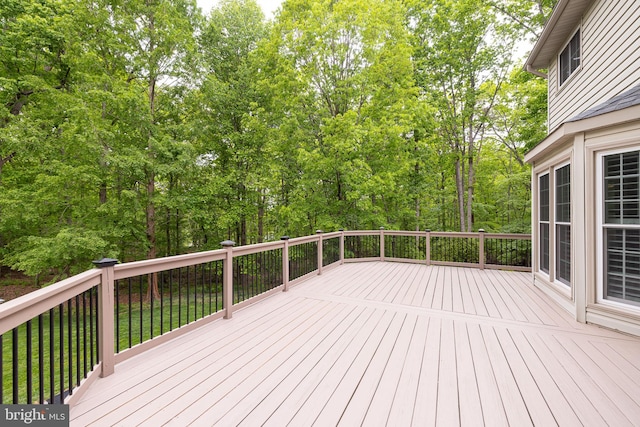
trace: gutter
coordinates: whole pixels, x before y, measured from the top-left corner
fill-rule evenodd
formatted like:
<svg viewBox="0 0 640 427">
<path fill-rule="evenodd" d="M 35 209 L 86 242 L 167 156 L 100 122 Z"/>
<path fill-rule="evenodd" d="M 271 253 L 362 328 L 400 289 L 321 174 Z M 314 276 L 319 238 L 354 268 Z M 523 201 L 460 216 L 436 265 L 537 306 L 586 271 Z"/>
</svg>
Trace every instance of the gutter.
<svg viewBox="0 0 640 427">
<path fill-rule="evenodd" d="M 526 71 L 530 73 L 543 78 L 547 80 L 548 76 L 546 73 L 543 73 L 534 68 L 529 64 L 526 64 Z"/>
</svg>

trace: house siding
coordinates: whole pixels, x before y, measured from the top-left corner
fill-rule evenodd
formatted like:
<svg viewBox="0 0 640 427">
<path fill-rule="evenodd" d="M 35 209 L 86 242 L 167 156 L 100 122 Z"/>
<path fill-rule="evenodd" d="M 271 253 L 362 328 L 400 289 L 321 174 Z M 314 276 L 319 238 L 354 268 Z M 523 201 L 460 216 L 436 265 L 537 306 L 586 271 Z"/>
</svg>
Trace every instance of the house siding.
<svg viewBox="0 0 640 427">
<path fill-rule="evenodd" d="M 640 8 L 637 0 L 611 1 L 596 1 L 583 18 L 581 30 L 582 34 L 581 66 L 561 88 L 558 84 L 558 61 L 556 57 L 549 68 L 549 131 L 552 131 L 568 119 L 613 97 L 635 86 L 640 79 Z"/>
</svg>

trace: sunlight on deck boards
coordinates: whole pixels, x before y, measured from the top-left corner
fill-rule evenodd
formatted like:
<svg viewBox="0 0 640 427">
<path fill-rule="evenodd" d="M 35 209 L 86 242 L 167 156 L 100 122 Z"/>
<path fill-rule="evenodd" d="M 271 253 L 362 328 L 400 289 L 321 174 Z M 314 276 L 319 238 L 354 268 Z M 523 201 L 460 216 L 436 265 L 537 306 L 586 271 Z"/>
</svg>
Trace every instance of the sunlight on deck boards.
<svg viewBox="0 0 640 427">
<path fill-rule="evenodd" d="M 530 284 L 530 274 L 409 264 L 375 262 L 347 264 L 327 271 L 292 288 L 234 313 L 233 319 L 216 321 L 116 366 L 116 374 L 96 381 L 71 412 L 71 426 L 126 426 L 212 426 L 259 425 L 282 426 L 384 425 L 393 426 L 602 425 L 628 426 L 640 424 L 640 339 L 576 322 Z"/>
</svg>

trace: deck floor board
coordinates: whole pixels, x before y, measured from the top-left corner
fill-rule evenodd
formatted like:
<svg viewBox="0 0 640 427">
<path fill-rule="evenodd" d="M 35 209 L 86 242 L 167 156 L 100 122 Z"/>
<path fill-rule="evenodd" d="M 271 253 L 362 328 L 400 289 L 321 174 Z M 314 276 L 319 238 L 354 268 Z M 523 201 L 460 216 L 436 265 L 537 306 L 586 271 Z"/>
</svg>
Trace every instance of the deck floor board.
<svg viewBox="0 0 640 427">
<path fill-rule="evenodd" d="M 115 374 L 95 381 L 71 410 L 71 426 L 243 425 L 300 426 L 363 425 L 367 426 L 586 425 L 635 425 L 640 418 L 640 339 L 588 325 L 579 324 L 530 283 L 530 274 L 523 273 L 398 263 L 367 262 L 343 264 L 297 284 L 287 292 L 279 293 L 236 312 L 232 319 L 218 319 L 117 365 Z"/>
</svg>

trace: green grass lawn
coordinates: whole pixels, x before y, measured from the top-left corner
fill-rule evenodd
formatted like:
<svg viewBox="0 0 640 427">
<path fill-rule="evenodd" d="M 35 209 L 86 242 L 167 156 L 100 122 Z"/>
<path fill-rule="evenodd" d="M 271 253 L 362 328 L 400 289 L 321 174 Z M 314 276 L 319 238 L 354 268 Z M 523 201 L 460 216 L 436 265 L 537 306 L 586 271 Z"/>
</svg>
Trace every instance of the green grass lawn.
<svg viewBox="0 0 640 427">
<path fill-rule="evenodd" d="M 2 349 L 1 377 L 2 389 L 2 403 L 12 403 L 14 392 L 14 359 L 17 360 L 16 368 L 18 403 L 41 402 L 41 392 L 44 401 L 75 386 L 93 366 L 98 363 L 98 355 L 96 322 L 97 310 L 94 304 L 92 317 L 86 309 L 83 317 L 82 306 L 77 311 L 75 306 L 69 307 L 65 305 L 60 319 L 60 307 L 54 308 L 52 320 L 49 312 L 31 321 L 31 340 L 26 339 L 28 327 L 26 323 L 16 328 L 18 340 L 14 356 L 13 332 L 7 332 L 1 337 Z M 165 296 L 161 305 L 159 300 L 128 303 L 121 303 L 115 315 L 116 338 L 114 342 L 114 352 L 121 351 L 206 316 L 222 309 L 222 297 L 220 293 L 209 295 L 205 294 L 203 300 L 201 291 L 194 288 L 188 297 L 184 295 L 175 295 L 170 299 Z M 28 371 L 31 371 L 31 398 L 28 397 Z M 61 330 L 61 323 L 63 340 L 60 342 Z M 43 340 L 40 345 L 40 334 Z"/>
</svg>

